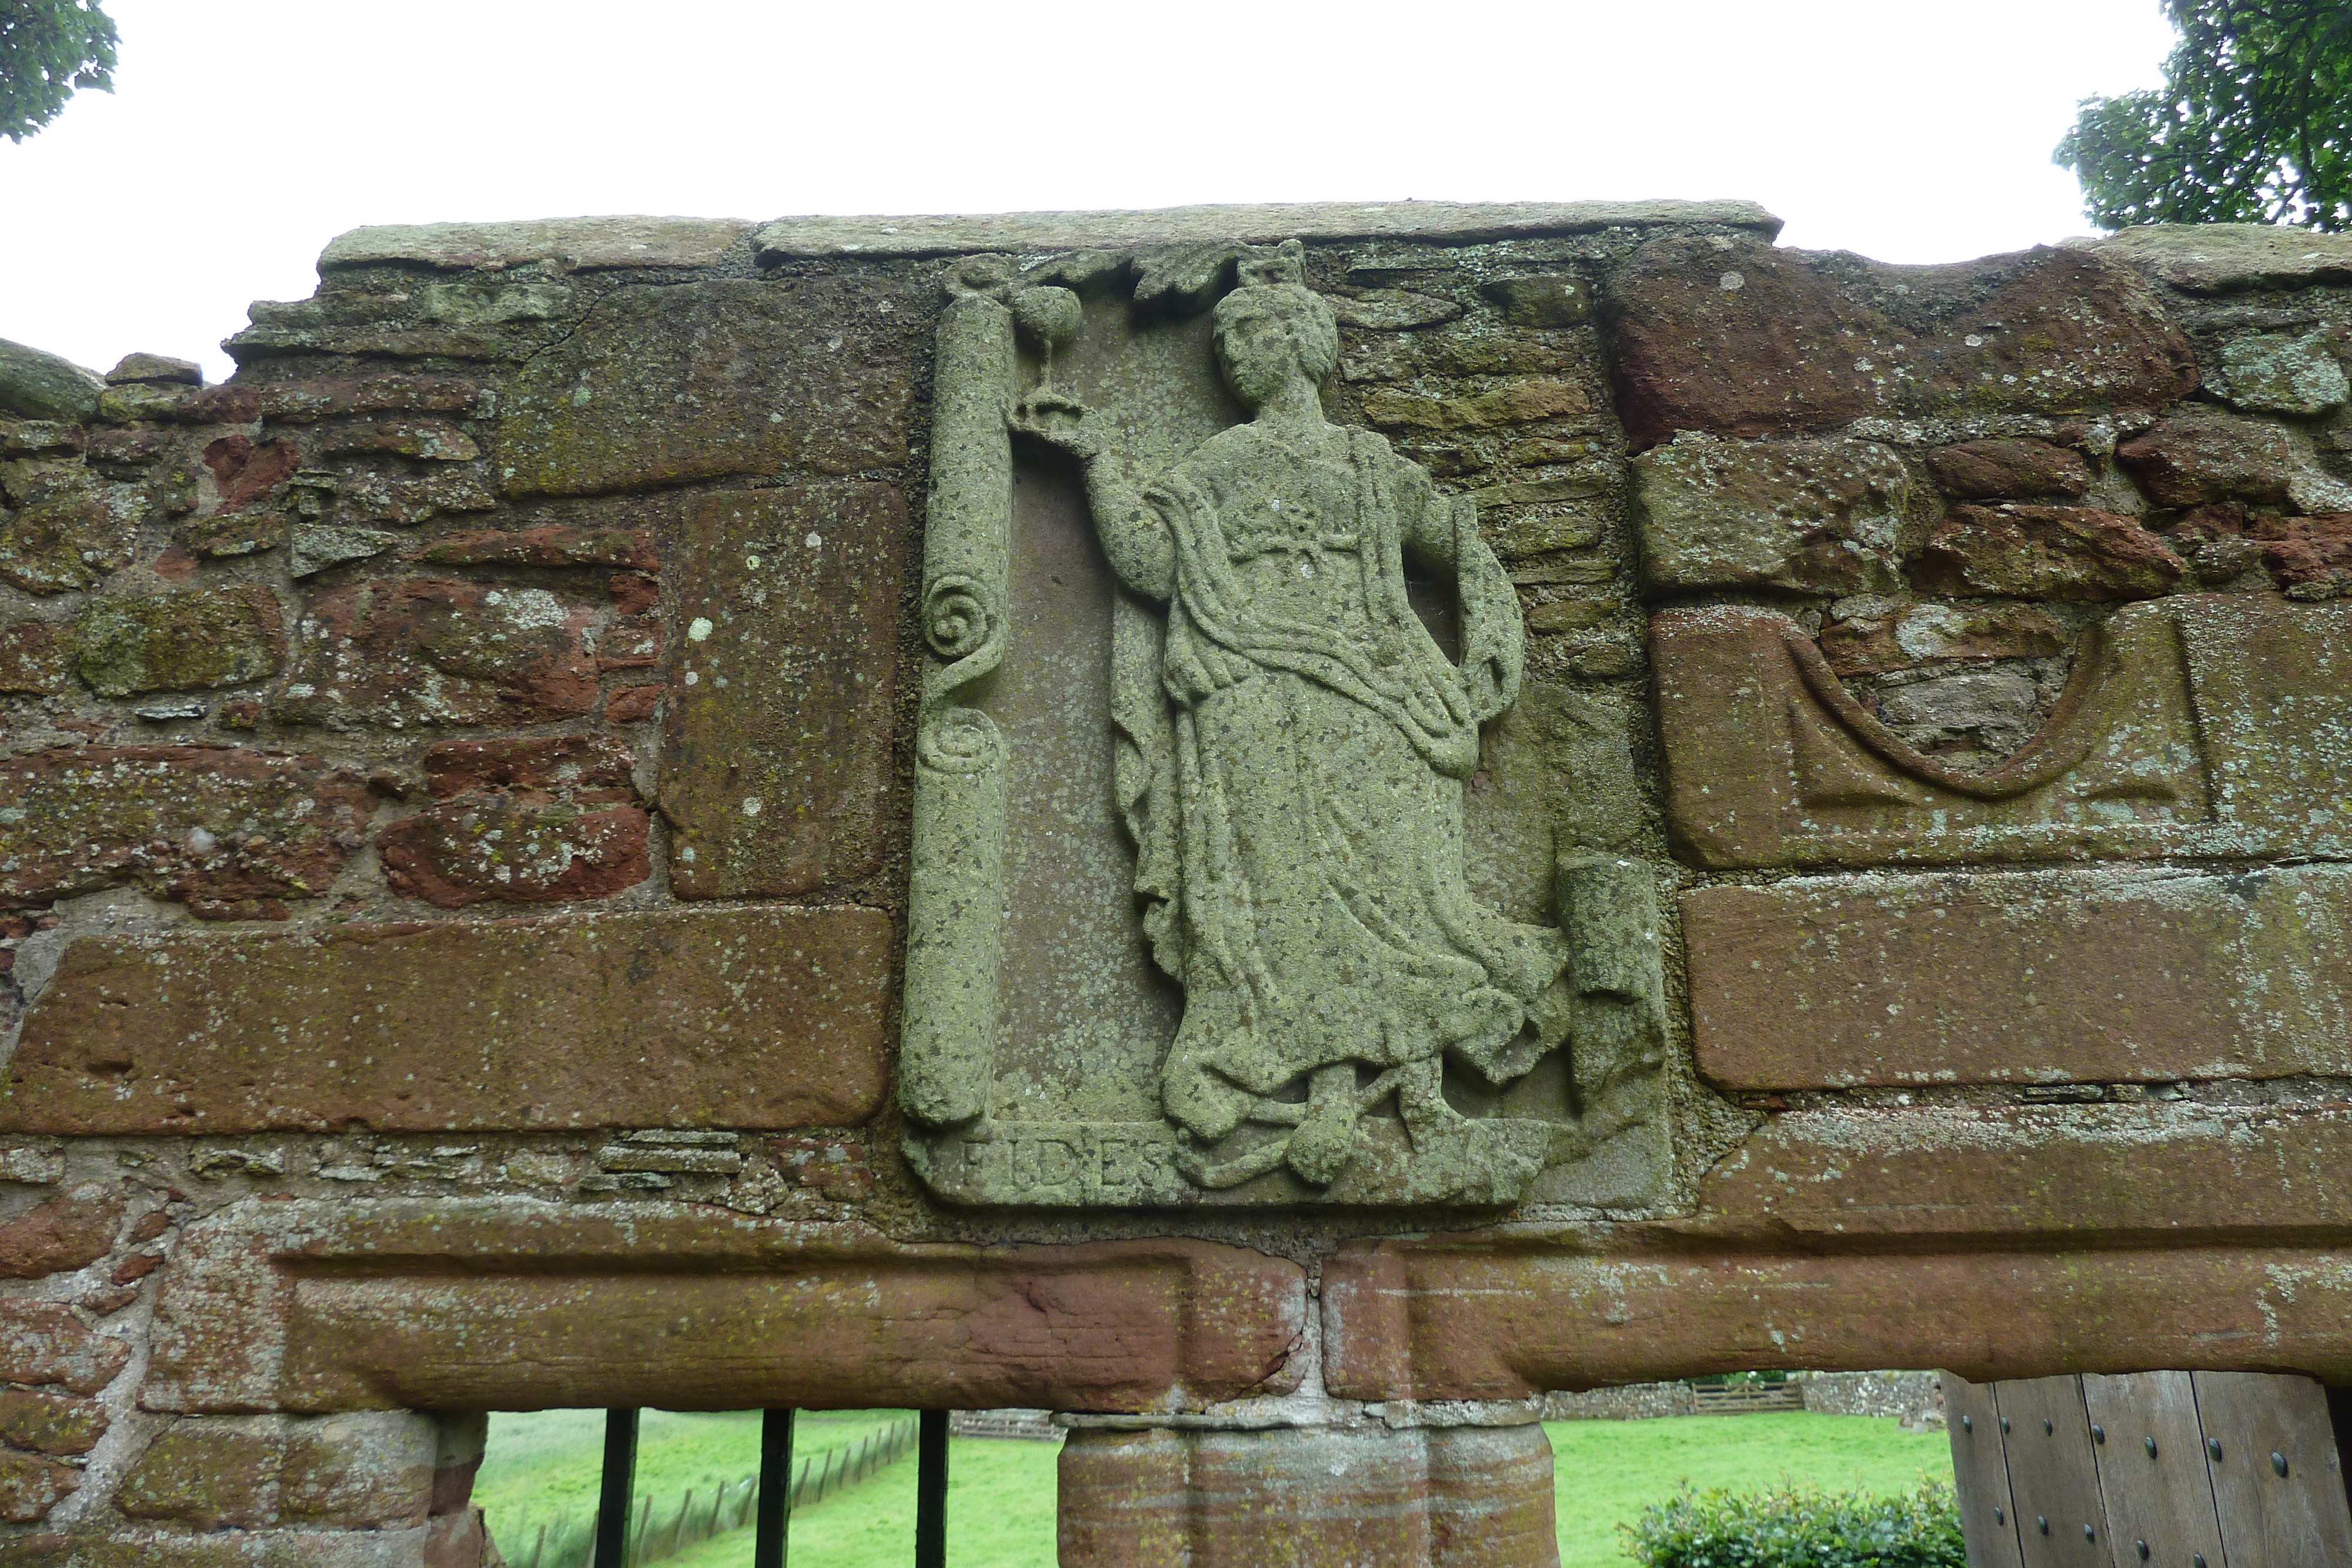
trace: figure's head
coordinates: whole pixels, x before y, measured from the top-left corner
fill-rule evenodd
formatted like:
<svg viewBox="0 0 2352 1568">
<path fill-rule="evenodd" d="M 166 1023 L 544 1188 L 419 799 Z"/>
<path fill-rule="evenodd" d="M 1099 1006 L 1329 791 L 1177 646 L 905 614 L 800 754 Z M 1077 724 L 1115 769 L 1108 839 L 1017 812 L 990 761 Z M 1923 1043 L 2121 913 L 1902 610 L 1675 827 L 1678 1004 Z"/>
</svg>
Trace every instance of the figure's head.
<svg viewBox="0 0 2352 1568">
<path fill-rule="evenodd" d="M 1296 375 L 1319 386 L 1335 370 L 1339 354 L 1336 319 L 1329 307 L 1319 296 L 1297 283 L 1246 285 L 1227 294 L 1212 314 L 1216 350 L 1229 385 L 1244 403 L 1254 411 Z"/>
</svg>

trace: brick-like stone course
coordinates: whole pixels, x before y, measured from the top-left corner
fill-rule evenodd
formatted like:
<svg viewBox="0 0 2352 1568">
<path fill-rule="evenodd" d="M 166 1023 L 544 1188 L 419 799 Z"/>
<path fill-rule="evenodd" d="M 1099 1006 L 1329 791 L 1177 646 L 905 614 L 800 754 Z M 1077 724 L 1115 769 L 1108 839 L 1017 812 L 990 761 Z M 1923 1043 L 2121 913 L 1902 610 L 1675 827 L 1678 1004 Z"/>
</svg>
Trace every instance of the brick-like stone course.
<svg viewBox="0 0 2352 1568">
<path fill-rule="evenodd" d="M 878 1108 L 884 1090 L 883 1019 L 891 931 L 887 916 L 864 908 L 740 908 L 555 917 L 534 921 L 345 927 L 315 936 L 80 938 L 69 945 L 6 1070 L 0 1127 L 64 1134 L 298 1130 L 698 1125 L 782 1128 L 861 1123 Z"/>
<path fill-rule="evenodd" d="M 1682 896 L 1697 1070 L 1713 1082 L 1738 1090 L 1961 1082 L 2112 1082 L 2352 1074 L 2352 870 L 2317 866 L 2215 877 L 2167 872 L 1850 877 L 1695 890 Z"/>
</svg>

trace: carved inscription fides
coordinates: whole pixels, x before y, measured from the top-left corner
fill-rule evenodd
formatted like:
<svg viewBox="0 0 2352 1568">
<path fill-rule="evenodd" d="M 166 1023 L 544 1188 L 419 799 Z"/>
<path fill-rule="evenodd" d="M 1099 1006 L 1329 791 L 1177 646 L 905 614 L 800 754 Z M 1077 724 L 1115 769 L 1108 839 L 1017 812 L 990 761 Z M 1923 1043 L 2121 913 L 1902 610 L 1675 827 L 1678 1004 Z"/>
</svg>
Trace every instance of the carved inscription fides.
<svg viewBox="0 0 2352 1568">
<path fill-rule="evenodd" d="M 1127 936 L 1181 993 L 1174 1035 L 1155 1050 L 1154 1120 L 1042 1118 L 1023 1103 L 1097 1064 L 1028 1061 L 1017 996 L 1001 1013 L 986 1084 L 942 1088 L 930 1059 L 910 1061 L 908 1110 L 936 1130 L 911 1135 L 908 1152 L 936 1191 L 962 1201 L 1088 1204 L 1269 1201 L 1517 1202 L 1562 1146 L 1590 1147 L 1566 1071 L 1510 1100 L 1547 1060 L 1581 1038 L 1637 1074 L 1654 1071 L 1660 1050 L 1654 895 L 1645 868 L 1623 862 L 1572 878 L 1587 905 L 1562 926 L 1509 920 L 1471 894 L 1464 865 L 1464 783 L 1479 767 L 1482 727 L 1508 711 L 1520 686 L 1523 637 L 1518 602 L 1466 499 L 1445 495 L 1376 434 L 1331 424 L 1319 396 L 1339 357 L 1337 326 L 1292 245 L 1213 257 L 1230 280 L 1208 313 L 1206 348 L 1240 417 L 1197 439 L 1135 398 L 1108 409 L 1055 372 L 1088 320 L 1065 266 L 1027 285 L 963 265 L 964 321 L 1003 329 L 972 300 L 1000 299 L 1033 353 L 1004 423 L 1018 450 L 1082 475 L 1086 510 L 1112 579 L 1102 742 L 1132 889 Z M 1015 626 L 1000 687 L 1020 666 L 1018 610 L 990 603 L 987 571 L 954 571 L 957 550 L 934 544 L 929 601 L 966 606 L 933 633 L 941 658 L 971 660 L 975 622 Z M 1415 608 L 1409 576 L 1449 598 L 1449 652 Z M 911 970 L 954 944 L 928 934 L 920 844 Z M 940 694 L 926 706 L 926 731 L 976 722 Z M 908 978 L 910 1013 L 947 978 L 936 963 Z M 1610 932 L 1581 962 L 1570 931 Z M 960 840 L 929 845 L 933 862 L 966 852 Z"/>
</svg>

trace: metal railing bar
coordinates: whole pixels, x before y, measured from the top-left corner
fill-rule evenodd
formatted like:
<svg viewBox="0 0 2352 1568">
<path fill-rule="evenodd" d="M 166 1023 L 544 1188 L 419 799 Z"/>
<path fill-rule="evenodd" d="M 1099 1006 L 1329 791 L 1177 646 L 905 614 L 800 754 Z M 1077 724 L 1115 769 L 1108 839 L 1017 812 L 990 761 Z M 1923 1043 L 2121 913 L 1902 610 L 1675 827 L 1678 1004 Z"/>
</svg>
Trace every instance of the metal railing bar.
<svg viewBox="0 0 2352 1568">
<path fill-rule="evenodd" d="M 757 1493 L 754 1568 L 785 1568 L 792 1490 L 793 1409 L 765 1410 L 762 1420 L 760 1477 Z"/>
<path fill-rule="evenodd" d="M 606 1422 L 593 1562 L 595 1568 L 625 1568 L 637 1448 L 639 1410 L 633 1407 L 607 1409 Z"/>
<path fill-rule="evenodd" d="M 946 1568 L 946 1509 L 949 1477 L 949 1413 L 944 1410 L 924 1410 L 919 1414 L 915 1568 Z"/>
</svg>

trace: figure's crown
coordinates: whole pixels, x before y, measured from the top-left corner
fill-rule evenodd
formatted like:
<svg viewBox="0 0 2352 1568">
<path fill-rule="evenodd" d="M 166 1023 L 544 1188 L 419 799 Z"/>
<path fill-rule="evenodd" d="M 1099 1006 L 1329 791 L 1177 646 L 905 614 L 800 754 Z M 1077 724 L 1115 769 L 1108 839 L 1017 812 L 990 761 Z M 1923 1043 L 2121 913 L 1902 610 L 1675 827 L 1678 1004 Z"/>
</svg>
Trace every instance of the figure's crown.
<svg viewBox="0 0 2352 1568">
<path fill-rule="evenodd" d="M 1244 247 L 1237 260 L 1237 282 L 1244 287 L 1304 283 L 1304 255 L 1302 243 L 1294 237 L 1272 247 L 1257 246 Z"/>
</svg>

